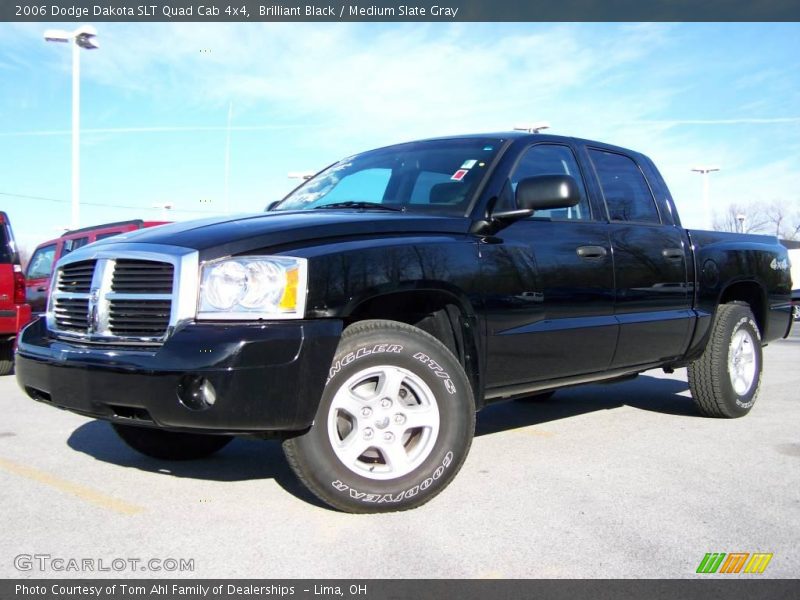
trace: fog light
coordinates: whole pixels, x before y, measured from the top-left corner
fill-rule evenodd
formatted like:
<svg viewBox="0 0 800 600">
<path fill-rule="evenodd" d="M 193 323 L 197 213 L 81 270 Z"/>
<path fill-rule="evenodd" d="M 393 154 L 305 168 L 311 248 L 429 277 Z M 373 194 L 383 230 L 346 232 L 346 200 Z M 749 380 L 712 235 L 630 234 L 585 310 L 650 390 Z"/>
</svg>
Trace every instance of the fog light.
<svg viewBox="0 0 800 600">
<path fill-rule="evenodd" d="M 180 402 L 189 409 L 196 410 L 202 410 L 207 409 L 214 405 L 216 398 L 216 391 L 212 383 L 204 377 L 196 375 L 184 375 L 178 385 L 177 392 Z"/>
</svg>

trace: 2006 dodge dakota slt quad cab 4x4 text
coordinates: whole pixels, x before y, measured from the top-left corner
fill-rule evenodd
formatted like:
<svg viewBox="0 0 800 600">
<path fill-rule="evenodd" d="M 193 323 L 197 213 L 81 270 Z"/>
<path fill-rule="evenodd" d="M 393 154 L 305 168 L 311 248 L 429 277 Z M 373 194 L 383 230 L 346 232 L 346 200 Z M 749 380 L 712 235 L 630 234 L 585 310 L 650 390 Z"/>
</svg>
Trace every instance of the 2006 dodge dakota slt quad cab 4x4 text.
<svg viewBox="0 0 800 600">
<path fill-rule="evenodd" d="M 752 408 L 761 382 L 763 344 L 787 335 L 791 326 L 790 277 L 786 250 L 772 237 L 693 231 L 682 228 L 670 193 L 652 161 L 638 153 L 596 142 L 556 136 L 514 133 L 435 139 L 392 146 L 349 157 L 328 167 L 262 214 L 179 223 L 128 234 L 75 251 L 57 264 L 46 317 L 27 326 L 19 341 L 17 377 L 24 390 L 36 400 L 110 422 L 124 441 L 144 454 L 163 459 L 195 459 L 218 451 L 235 435 L 281 437 L 289 464 L 309 489 L 331 506 L 350 512 L 378 512 L 418 507 L 441 491 L 455 476 L 471 447 L 476 411 L 491 401 L 549 393 L 560 387 L 629 376 L 651 368 L 688 366 L 690 388 L 699 412 L 710 417 L 740 417 Z"/>
</svg>

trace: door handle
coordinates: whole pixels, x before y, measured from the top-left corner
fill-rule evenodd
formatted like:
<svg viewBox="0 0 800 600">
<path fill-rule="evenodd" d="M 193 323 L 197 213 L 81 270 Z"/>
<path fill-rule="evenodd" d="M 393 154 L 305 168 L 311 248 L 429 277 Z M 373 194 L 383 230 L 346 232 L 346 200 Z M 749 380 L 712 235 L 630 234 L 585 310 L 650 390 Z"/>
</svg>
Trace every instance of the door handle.
<svg viewBox="0 0 800 600">
<path fill-rule="evenodd" d="M 579 246 L 576 251 L 578 256 L 585 259 L 598 259 L 602 258 L 606 256 L 608 252 L 605 247 L 601 246 Z"/>
<path fill-rule="evenodd" d="M 667 248 L 662 250 L 662 256 L 669 260 L 682 260 L 684 257 L 684 253 L 683 249 L 677 248 Z"/>
<path fill-rule="evenodd" d="M 44 286 L 41 286 L 35 289 L 37 290 L 35 291 L 40 292 L 44 292 L 48 289 Z"/>
</svg>

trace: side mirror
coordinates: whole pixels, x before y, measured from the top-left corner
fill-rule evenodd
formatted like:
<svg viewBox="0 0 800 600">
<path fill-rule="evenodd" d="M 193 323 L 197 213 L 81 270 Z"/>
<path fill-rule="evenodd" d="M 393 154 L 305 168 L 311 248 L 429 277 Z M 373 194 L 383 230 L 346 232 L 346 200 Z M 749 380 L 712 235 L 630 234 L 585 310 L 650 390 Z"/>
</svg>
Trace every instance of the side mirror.
<svg viewBox="0 0 800 600">
<path fill-rule="evenodd" d="M 266 205 L 265 212 L 269 212 L 270 211 L 276 206 L 280 203 L 280 200 L 270 202 L 267 206 Z"/>
<path fill-rule="evenodd" d="M 518 208 L 524 210 L 529 210 L 533 211 L 573 207 L 579 204 L 581 198 L 579 188 L 574 178 L 568 175 L 543 175 L 524 179 L 518 182 L 515 195 Z"/>
</svg>

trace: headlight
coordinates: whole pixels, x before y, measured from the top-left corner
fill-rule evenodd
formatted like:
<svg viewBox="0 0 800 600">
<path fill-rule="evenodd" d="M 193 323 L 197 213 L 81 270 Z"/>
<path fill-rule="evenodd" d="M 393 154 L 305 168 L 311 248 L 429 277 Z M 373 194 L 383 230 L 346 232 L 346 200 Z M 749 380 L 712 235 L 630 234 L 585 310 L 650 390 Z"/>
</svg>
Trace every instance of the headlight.
<svg viewBox="0 0 800 600">
<path fill-rule="evenodd" d="M 225 259 L 208 263 L 202 266 L 197 315 L 199 319 L 295 319 L 304 317 L 307 279 L 307 260 L 301 258 L 274 256 L 244 256 Z"/>
</svg>

